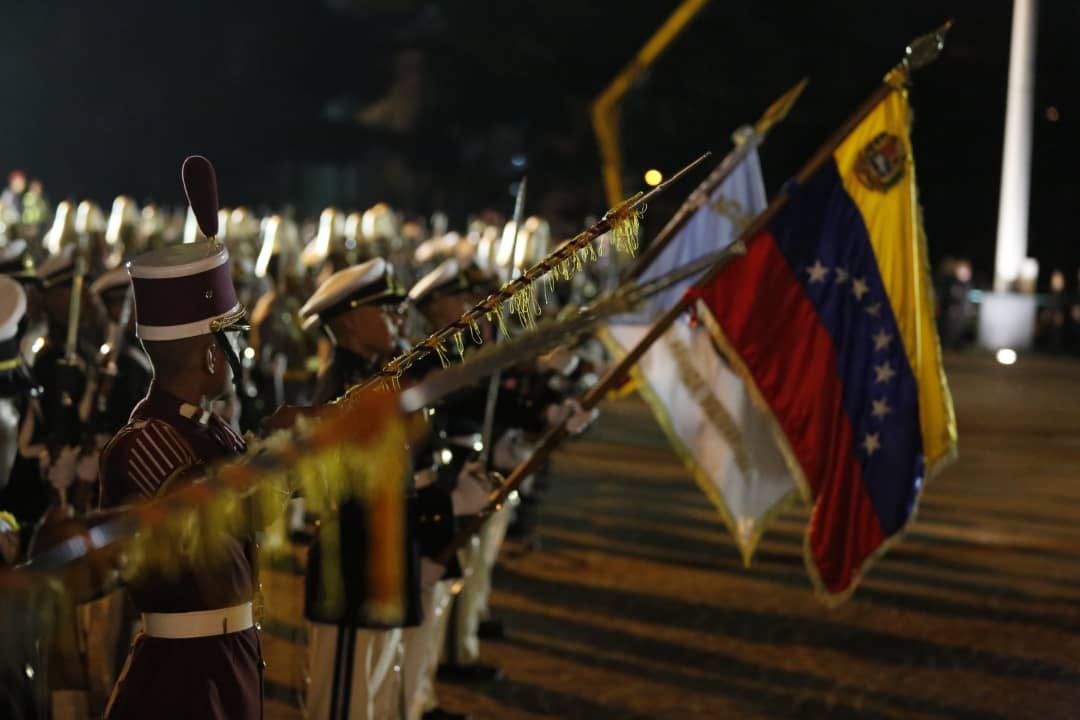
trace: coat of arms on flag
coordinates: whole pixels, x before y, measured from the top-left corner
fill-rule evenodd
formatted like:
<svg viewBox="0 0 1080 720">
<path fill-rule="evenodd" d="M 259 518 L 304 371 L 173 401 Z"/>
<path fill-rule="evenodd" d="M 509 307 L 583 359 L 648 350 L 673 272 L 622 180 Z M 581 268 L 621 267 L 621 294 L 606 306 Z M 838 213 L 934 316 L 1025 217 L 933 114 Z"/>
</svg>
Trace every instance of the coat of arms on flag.
<svg viewBox="0 0 1080 720">
<path fill-rule="evenodd" d="M 833 151 L 831 158 L 802 184 L 789 190 L 788 204 L 748 244 L 747 254 L 728 265 L 707 286 L 691 290 L 697 314 L 733 361 L 748 388 L 775 421 L 776 438 L 801 491 L 813 507 L 805 543 L 807 568 L 827 603 L 839 602 L 849 595 L 870 563 L 903 533 L 913 517 L 923 483 L 955 455 L 956 425 L 940 359 L 908 128 L 909 112 L 905 88 L 896 85 Z"/>
</svg>

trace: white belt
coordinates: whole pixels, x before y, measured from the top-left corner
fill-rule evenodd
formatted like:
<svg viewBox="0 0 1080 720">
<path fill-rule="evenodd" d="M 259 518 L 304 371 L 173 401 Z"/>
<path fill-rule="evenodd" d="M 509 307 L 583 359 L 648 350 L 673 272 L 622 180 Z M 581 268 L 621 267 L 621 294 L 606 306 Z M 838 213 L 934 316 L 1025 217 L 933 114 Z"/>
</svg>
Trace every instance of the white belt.
<svg viewBox="0 0 1080 720">
<path fill-rule="evenodd" d="M 206 637 L 238 632 L 245 630 L 253 626 L 252 602 L 246 602 L 236 606 L 212 610 L 181 613 L 142 613 L 143 631 L 148 636 L 160 638 L 175 639 Z"/>
</svg>

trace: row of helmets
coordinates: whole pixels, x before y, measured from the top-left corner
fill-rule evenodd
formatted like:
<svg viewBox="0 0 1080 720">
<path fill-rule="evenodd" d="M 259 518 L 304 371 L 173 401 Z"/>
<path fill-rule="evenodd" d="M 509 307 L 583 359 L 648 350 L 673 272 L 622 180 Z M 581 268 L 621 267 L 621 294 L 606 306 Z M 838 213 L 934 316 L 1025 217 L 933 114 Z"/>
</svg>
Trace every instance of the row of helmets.
<svg viewBox="0 0 1080 720">
<path fill-rule="evenodd" d="M 402 225 L 396 213 L 386 203 L 379 203 L 364 212 L 353 212 L 346 214 L 336 208 L 330 207 L 322 210 L 316 234 L 300 251 L 299 260 L 303 267 L 310 268 L 319 266 L 327 259 L 337 256 L 346 257 L 350 263 L 395 253 L 401 250 L 406 239 L 402 234 Z"/>
<path fill-rule="evenodd" d="M 270 257 L 280 255 L 299 270 L 318 266 L 329 257 L 341 253 L 353 262 L 378 254 L 400 250 L 404 240 L 398 218 L 387 205 L 381 203 L 362 213 L 356 212 L 347 215 L 332 207 L 322 211 L 316 235 L 306 246 L 302 246 L 300 229 L 294 220 L 278 215 L 259 218 L 247 208 L 219 209 L 218 240 L 225 243 L 236 260 L 250 265 L 261 278 L 266 272 Z M 100 207 L 91 201 L 84 201 L 76 205 L 67 200 L 58 204 L 52 225 L 43 238 L 43 250 L 53 255 L 83 235 L 96 239 L 122 257 L 173 242 L 191 243 L 206 239 L 189 207 L 179 227 L 175 216 L 151 204 L 140 210 L 129 196 L 118 196 L 107 219 Z"/>
<path fill-rule="evenodd" d="M 552 248 L 552 237 L 549 224 L 540 217 L 532 216 L 522 222 L 519 229 L 513 219 L 500 226 L 479 218 L 470 222 L 468 231 L 464 236 L 456 232 L 441 230 L 438 217 L 434 222 L 435 236 L 416 246 L 412 259 L 414 266 L 421 272 L 433 268 L 448 258 L 454 258 L 461 264 L 475 263 L 480 269 L 505 281 L 522 273 L 549 253 Z"/>
<path fill-rule="evenodd" d="M 81 236 L 88 239 L 90 255 L 103 267 L 115 267 L 124 257 L 179 240 L 180 224 L 171 213 L 154 205 L 148 205 L 141 210 L 129 196 L 119 196 L 114 201 L 108 218 L 96 203 L 87 199 L 77 204 L 64 200 L 56 206 L 52 224 L 42 238 L 42 250 L 50 255 L 57 254 L 66 246 L 76 244 Z"/>
<path fill-rule="evenodd" d="M 226 244 L 239 267 L 261 279 L 271 271 L 271 258 L 278 257 L 276 272 L 285 275 L 300 275 L 320 268 L 329 261 L 335 265 L 353 264 L 379 255 L 412 264 L 418 274 L 451 256 L 462 262 L 474 262 L 483 270 L 507 280 L 531 266 L 553 249 L 549 223 L 537 216 L 528 217 L 518 229 L 512 220 L 500 226 L 481 220 L 473 220 L 466 235 L 447 230 L 444 216 L 433 217 L 434 237 L 425 240 L 427 233 L 418 223 L 404 222 L 386 203 L 379 203 L 363 212 L 345 213 L 332 206 L 323 210 L 313 237 L 305 244 L 298 224 L 287 216 L 273 215 L 261 219 L 244 207 L 219 210 L 218 240 Z M 53 224 L 43 238 L 43 249 L 52 254 L 85 235 L 98 247 L 89 248 L 105 267 L 115 267 L 126 257 L 173 242 L 190 243 L 205 239 L 189 207 L 182 217 L 150 204 L 141 209 L 129 196 L 117 196 L 108 217 L 90 200 L 75 205 L 67 200 L 58 204 Z"/>
</svg>

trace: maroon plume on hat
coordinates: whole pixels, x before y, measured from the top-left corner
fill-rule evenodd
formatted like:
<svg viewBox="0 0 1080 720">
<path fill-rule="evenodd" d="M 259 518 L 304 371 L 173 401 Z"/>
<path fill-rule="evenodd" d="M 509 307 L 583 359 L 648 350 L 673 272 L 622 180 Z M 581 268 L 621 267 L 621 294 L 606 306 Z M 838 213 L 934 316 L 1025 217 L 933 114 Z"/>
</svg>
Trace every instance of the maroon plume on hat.
<svg viewBox="0 0 1080 720">
<path fill-rule="evenodd" d="M 208 238 L 216 237 L 218 230 L 218 195 L 216 173 L 213 166 L 208 159 L 200 155 L 194 155 L 186 158 L 182 166 L 182 180 L 186 196 L 201 231 Z"/>
</svg>

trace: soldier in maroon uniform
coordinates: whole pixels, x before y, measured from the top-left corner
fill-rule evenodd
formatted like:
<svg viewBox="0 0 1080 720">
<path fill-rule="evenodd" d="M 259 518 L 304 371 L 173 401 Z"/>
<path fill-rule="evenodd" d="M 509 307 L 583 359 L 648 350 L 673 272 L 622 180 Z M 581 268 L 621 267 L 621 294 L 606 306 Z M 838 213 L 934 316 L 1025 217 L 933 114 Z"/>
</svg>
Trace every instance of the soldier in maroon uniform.
<svg viewBox="0 0 1080 720">
<path fill-rule="evenodd" d="M 228 423 L 211 411 L 211 402 L 226 392 L 239 364 L 227 332 L 238 329 L 243 313 L 231 279 L 227 249 L 215 241 L 166 247 L 137 257 L 128 264 L 135 299 L 136 329 L 153 366 L 154 377 L 146 396 L 134 409 L 128 422 L 102 451 L 101 470 L 103 505 L 109 507 L 149 501 L 199 478 L 201 467 L 244 452 L 245 442 Z M 171 573 L 146 567 L 128 586 L 143 621 L 143 632 L 135 639 L 105 715 L 110 719 L 145 718 L 256 719 L 262 716 L 262 668 L 260 642 L 253 622 L 254 544 L 250 537 L 222 536 L 223 558 L 213 566 L 185 567 Z"/>
</svg>

